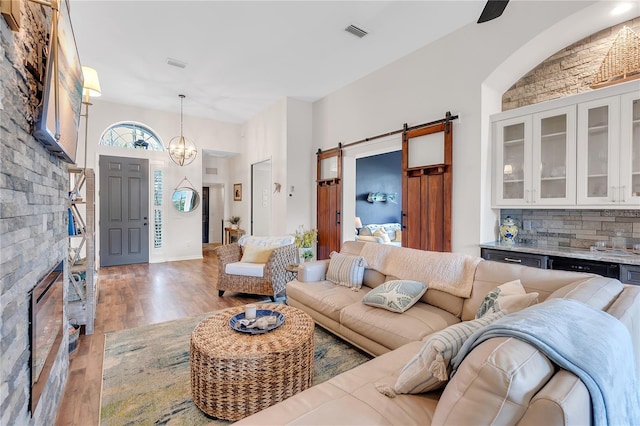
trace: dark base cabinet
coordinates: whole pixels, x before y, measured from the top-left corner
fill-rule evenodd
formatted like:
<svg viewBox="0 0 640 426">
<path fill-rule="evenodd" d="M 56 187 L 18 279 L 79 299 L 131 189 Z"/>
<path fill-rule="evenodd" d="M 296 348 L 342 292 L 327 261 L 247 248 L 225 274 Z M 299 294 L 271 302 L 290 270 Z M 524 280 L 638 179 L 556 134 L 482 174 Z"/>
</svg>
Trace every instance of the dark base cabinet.
<svg viewBox="0 0 640 426">
<path fill-rule="evenodd" d="M 486 248 L 481 248 L 481 257 L 487 260 L 509 263 L 519 264 L 544 269 L 552 269 L 597 274 L 606 277 L 618 279 L 625 284 L 629 284 L 640 285 L 640 265 L 633 265 L 594 260 L 581 259 L 577 258 L 560 256 L 553 256 L 541 254 L 526 253 L 507 250 L 501 250 Z"/>
<path fill-rule="evenodd" d="M 481 251 L 481 257 L 487 260 L 524 265 L 543 269 L 548 269 L 548 255 L 542 255 L 499 250 L 482 248 Z"/>
<path fill-rule="evenodd" d="M 640 285 L 640 266 L 634 265 L 628 265 L 622 264 L 624 265 L 620 265 L 620 280 L 622 283 L 629 284 Z"/>
<path fill-rule="evenodd" d="M 620 278 L 620 265 L 616 263 L 604 262 L 562 257 L 554 257 L 549 257 L 549 269 L 553 269 L 578 272 L 593 273 L 606 277 L 618 279 Z"/>
</svg>

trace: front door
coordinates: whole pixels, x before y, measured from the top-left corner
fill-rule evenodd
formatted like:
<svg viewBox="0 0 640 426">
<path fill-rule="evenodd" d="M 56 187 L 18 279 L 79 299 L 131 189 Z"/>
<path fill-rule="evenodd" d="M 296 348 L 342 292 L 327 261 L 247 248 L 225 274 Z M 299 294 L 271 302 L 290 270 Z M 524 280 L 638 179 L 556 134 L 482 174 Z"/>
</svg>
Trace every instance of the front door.
<svg viewBox="0 0 640 426">
<path fill-rule="evenodd" d="M 149 259 L 148 201 L 149 193 L 148 160 L 107 156 L 100 156 L 99 164 L 100 182 L 100 262 L 101 266 L 109 266 L 142 263 L 147 263 Z"/>
</svg>

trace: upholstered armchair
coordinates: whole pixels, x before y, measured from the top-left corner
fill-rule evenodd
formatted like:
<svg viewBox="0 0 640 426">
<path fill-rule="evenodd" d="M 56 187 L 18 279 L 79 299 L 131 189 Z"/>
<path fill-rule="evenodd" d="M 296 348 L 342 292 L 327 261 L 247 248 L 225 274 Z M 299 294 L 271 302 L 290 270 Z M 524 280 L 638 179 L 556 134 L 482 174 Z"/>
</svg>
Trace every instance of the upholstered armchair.
<svg viewBox="0 0 640 426">
<path fill-rule="evenodd" d="M 217 288 L 220 297 L 225 291 L 229 291 L 270 296 L 273 301 L 276 296 L 284 291 L 287 281 L 287 274 L 285 267 L 296 262 L 298 248 L 294 243 L 294 236 L 276 237 L 266 237 L 242 236 L 236 243 L 220 246 L 215 249 L 218 259 L 218 275 Z"/>
</svg>

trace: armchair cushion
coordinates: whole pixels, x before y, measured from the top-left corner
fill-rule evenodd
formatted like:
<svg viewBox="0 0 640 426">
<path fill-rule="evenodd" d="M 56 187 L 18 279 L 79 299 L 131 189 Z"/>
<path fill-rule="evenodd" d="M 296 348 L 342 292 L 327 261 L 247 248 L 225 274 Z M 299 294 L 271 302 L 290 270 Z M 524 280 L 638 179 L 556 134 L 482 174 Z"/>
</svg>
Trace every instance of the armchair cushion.
<svg viewBox="0 0 640 426">
<path fill-rule="evenodd" d="M 255 263 L 266 264 L 271 254 L 276 247 L 255 245 L 251 244 L 245 244 L 243 248 L 243 253 L 242 257 L 241 262 Z"/>
<path fill-rule="evenodd" d="M 235 262 L 234 263 L 230 263 L 225 266 L 225 273 L 231 275 L 237 275 L 251 277 L 263 277 L 264 273 L 265 263 Z"/>
</svg>

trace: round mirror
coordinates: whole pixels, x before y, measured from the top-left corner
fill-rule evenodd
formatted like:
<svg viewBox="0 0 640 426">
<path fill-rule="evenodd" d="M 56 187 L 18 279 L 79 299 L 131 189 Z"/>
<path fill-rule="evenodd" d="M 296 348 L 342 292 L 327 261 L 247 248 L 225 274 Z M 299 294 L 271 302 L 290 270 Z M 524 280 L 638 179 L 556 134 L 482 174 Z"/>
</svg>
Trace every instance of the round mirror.
<svg viewBox="0 0 640 426">
<path fill-rule="evenodd" d="M 195 189 L 187 187 L 180 187 L 175 189 L 172 198 L 172 202 L 174 206 L 178 211 L 183 212 L 190 212 L 194 210 L 198 207 L 200 201 L 200 197 L 198 193 Z"/>
</svg>

